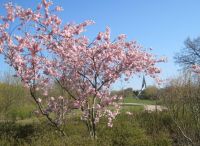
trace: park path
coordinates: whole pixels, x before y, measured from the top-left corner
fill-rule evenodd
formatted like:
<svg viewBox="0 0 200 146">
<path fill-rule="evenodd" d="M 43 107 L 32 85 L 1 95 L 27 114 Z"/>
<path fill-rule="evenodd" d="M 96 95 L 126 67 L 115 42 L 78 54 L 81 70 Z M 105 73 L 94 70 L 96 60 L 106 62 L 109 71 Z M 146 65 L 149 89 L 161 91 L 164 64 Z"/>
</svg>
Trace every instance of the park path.
<svg viewBox="0 0 200 146">
<path fill-rule="evenodd" d="M 143 106 L 144 107 L 144 111 L 150 112 L 157 111 L 162 111 L 167 110 L 167 107 L 159 105 L 154 105 L 139 103 L 121 103 L 121 106 Z"/>
</svg>

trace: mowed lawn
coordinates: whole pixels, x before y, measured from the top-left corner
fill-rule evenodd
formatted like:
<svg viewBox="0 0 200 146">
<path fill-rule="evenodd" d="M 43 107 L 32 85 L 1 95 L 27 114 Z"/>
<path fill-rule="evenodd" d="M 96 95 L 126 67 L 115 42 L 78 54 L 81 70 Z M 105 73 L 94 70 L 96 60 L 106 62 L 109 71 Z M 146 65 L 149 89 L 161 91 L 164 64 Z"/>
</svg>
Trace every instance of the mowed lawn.
<svg viewBox="0 0 200 146">
<path fill-rule="evenodd" d="M 145 104 L 154 105 L 159 101 L 147 99 L 141 99 L 133 97 L 127 97 L 123 99 L 123 103 L 136 103 Z"/>
<path fill-rule="evenodd" d="M 127 97 L 123 99 L 123 103 L 137 103 L 142 105 L 129 105 L 124 104 L 121 109 L 121 112 L 126 112 L 124 113 L 128 112 L 132 112 L 136 113 L 134 112 L 139 112 L 144 110 L 144 106 L 143 105 L 154 105 L 159 104 L 160 101 L 159 100 L 155 101 L 157 100 L 143 99 L 142 99 L 131 97 Z"/>
</svg>

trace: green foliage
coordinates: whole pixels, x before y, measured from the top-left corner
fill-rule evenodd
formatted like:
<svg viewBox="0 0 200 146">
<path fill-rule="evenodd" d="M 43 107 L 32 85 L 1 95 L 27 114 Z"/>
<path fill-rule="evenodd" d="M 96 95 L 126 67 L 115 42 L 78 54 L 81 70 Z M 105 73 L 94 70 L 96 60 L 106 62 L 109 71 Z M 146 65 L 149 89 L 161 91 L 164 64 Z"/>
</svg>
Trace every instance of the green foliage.
<svg viewBox="0 0 200 146">
<path fill-rule="evenodd" d="M 194 77 L 191 73 L 187 73 L 182 75 L 175 79 L 171 80 L 169 84 L 163 91 L 162 96 L 164 100 L 163 100 L 165 104 L 168 108 L 171 116 L 175 124 L 173 134 L 174 132 L 173 136 L 176 141 L 177 145 L 191 145 L 190 138 L 193 143 L 193 145 L 200 145 L 200 86 L 199 77 L 195 76 Z"/>
<path fill-rule="evenodd" d="M 139 127 L 137 123 L 134 119 L 133 117 L 123 114 L 124 115 L 120 115 L 116 118 L 119 118 L 114 122 L 114 126 L 111 128 L 103 127 L 105 128 L 99 128 L 99 133 L 101 137 L 101 138 L 98 139 L 101 145 L 102 142 L 105 141 L 109 142 L 104 145 L 119 146 L 123 145 L 130 146 L 146 146 L 146 145 L 151 143 L 151 141 L 146 135 L 144 130 Z"/>
<path fill-rule="evenodd" d="M 165 112 L 158 112 L 149 113 L 143 112 L 143 106 L 123 106 L 120 114 L 114 122 L 113 128 L 107 128 L 107 119 L 102 119 L 97 128 L 97 140 L 92 140 L 83 121 L 80 120 L 80 111 L 75 111 L 76 114 L 68 115 L 68 120 L 64 129 L 67 135 L 66 137 L 63 137 L 43 119 L 34 119 L 32 113 L 35 108 L 34 104 L 29 97 L 28 91 L 27 91 L 19 84 L 14 85 L 2 83 L 0 85 L 0 146 L 15 146 L 13 145 L 22 146 L 41 146 L 86 146 L 123 146 L 121 145 L 130 146 L 162 146 L 181 145 L 186 146 L 191 144 L 183 135 L 176 124 L 180 127 L 187 136 L 191 138 L 195 145 L 200 145 L 199 141 L 200 137 L 199 133 L 200 105 L 199 94 L 200 96 L 199 84 L 190 79 L 185 78 L 174 80 L 168 87 L 159 90 L 149 86 L 143 93 L 147 99 L 141 99 L 133 98 L 132 95 L 128 95 L 123 102 L 128 103 L 155 104 L 158 102 L 152 99 L 159 94 L 163 98 L 158 100 L 167 106 L 169 111 Z M 50 92 L 53 97 L 54 96 L 61 92 L 56 88 Z M 134 114 L 132 115 L 126 115 L 127 110 Z M 17 122 L 7 123 L 2 121 L 15 121 Z"/>
<path fill-rule="evenodd" d="M 132 88 L 128 88 L 121 90 L 117 91 L 113 91 L 112 90 L 111 95 L 116 95 L 126 97 L 136 97 L 136 95 Z"/>
<path fill-rule="evenodd" d="M 30 118 L 32 114 L 31 114 L 35 108 L 35 107 L 27 91 L 19 84 L 16 85 L 12 84 L 0 83 L 0 119 L 3 120 L 14 120 L 21 119 Z"/>
<path fill-rule="evenodd" d="M 13 107 L 9 110 L 7 116 L 8 114 L 8 118 L 14 121 L 17 120 L 21 120 L 29 118 L 31 118 L 33 114 L 33 110 L 36 108 L 32 105 L 27 105 L 27 104 L 23 106 L 22 104 L 20 107 Z"/>
<path fill-rule="evenodd" d="M 160 144 L 165 145 L 167 146 L 172 144 L 172 140 L 170 134 L 172 133 L 170 133 L 173 128 L 173 123 L 171 118 L 169 114 L 170 113 L 162 112 L 158 113 L 156 112 L 150 113 L 142 112 L 144 113 L 136 114 L 137 121 L 141 124 L 140 125 L 141 127 L 146 130 L 147 136 L 148 134 L 151 138 L 154 146 L 158 145 L 159 146 Z"/>
<path fill-rule="evenodd" d="M 157 87 L 153 86 L 148 86 L 147 88 L 143 90 L 141 95 L 139 96 L 143 99 L 157 99 L 158 97 L 158 91 L 159 91 Z"/>
<path fill-rule="evenodd" d="M 140 124 L 140 126 L 144 128 L 145 130 L 146 128 L 147 133 L 151 135 L 155 135 L 159 134 L 160 130 L 161 132 L 165 132 L 168 133 L 172 128 L 173 121 L 172 120 L 169 114 L 170 113 L 162 112 L 159 113 L 155 112 L 151 113 L 143 112 L 144 113 L 137 114 L 136 117 L 138 120 Z"/>
</svg>

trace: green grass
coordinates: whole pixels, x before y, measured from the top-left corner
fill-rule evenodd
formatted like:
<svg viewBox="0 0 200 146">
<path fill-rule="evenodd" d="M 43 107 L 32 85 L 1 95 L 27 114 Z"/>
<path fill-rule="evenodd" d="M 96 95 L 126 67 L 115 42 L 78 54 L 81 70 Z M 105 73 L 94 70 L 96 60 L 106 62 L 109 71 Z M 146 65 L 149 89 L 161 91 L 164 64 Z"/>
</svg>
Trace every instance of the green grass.
<svg viewBox="0 0 200 146">
<path fill-rule="evenodd" d="M 107 127 L 107 119 L 102 119 L 97 127 L 97 133 L 98 139 L 94 140 L 90 138 L 86 127 L 83 121 L 76 117 L 71 117 L 68 121 L 65 128 L 66 136 L 62 138 L 59 133 L 55 131 L 55 129 L 49 126 L 48 126 L 47 122 L 31 123 L 25 123 L 21 124 L 17 123 L 0 123 L 0 145 L 5 146 L 10 146 L 14 145 L 21 146 L 50 146 L 48 145 L 55 146 L 172 146 L 172 141 L 167 132 L 162 128 L 158 128 L 161 130 L 158 130 L 152 134 L 148 132 L 149 125 L 152 130 L 156 128 L 157 124 L 153 124 L 155 121 L 153 115 L 149 114 L 145 115 L 145 124 L 143 127 L 143 123 L 144 122 L 140 123 L 141 118 L 143 117 L 142 113 L 136 113 L 132 116 L 128 115 L 122 113 L 122 114 L 118 115 L 116 119 L 113 124 L 114 124 L 112 128 Z M 164 125 L 163 124 L 162 119 L 160 125 Z M 151 121 L 148 120 L 151 119 Z"/>
<path fill-rule="evenodd" d="M 17 120 L 16 123 L 16 124 L 25 125 L 36 123 L 40 123 L 41 120 L 45 118 L 44 117 L 39 119 L 40 118 L 33 117 L 31 118 L 21 120 Z"/>
<path fill-rule="evenodd" d="M 148 104 L 154 104 L 152 105 L 156 104 L 156 100 L 140 99 L 139 99 L 131 97 L 127 97 L 123 99 L 123 102 L 126 103 L 135 103 Z"/>
<path fill-rule="evenodd" d="M 142 106 L 122 106 L 121 109 L 122 114 L 124 112 L 140 112 L 144 110 L 144 107 Z"/>
</svg>

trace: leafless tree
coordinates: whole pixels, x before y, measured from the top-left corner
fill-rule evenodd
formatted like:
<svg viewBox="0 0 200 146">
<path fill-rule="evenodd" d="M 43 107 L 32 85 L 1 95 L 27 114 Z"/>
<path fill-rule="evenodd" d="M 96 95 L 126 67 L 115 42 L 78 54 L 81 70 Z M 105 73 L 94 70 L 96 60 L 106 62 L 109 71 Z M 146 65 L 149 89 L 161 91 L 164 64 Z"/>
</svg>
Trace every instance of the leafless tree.
<svg viewBox="0 0 200 146">
<path fill-rule="evenodd" d="M 181 66 L 185 69 L 190 69 L 192 65 L 200 65 L 200 37 L 198 37 L 194 39 L 187 38 L 184 43 L 184 47 L 180 52 L 175 55 L 174 60 L 175 58 L 175 63 L 179 64 Z"/>
</svg>

